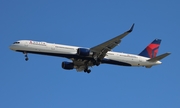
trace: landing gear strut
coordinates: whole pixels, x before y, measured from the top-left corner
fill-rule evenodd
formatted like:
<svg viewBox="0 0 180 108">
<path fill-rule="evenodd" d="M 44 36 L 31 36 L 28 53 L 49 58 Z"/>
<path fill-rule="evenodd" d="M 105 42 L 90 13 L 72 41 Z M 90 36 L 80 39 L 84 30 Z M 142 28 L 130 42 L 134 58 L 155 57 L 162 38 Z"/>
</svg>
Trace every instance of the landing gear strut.
<svg viewBox="0 0 180 108">
<path fill-rule="evenodd" d="M 99 66 L 100 65 L 100 61 L 102 61 L 96 57 L 98 56 L 95 56 L 94 59 L 94 65 Z"/>
<path fill-rule="evenodd" d="M 29 60 L 28 56 L 26 52 L 23 52 L 23 53 L 25 56 L 25 61 L 28 61 Z"/>
<path fill-rule="evenodd" d="M 95 60 L 94 63 L 94 65 L 99 66 L 101 62 L 99 61 L 101 60 Z"/>
</svg>

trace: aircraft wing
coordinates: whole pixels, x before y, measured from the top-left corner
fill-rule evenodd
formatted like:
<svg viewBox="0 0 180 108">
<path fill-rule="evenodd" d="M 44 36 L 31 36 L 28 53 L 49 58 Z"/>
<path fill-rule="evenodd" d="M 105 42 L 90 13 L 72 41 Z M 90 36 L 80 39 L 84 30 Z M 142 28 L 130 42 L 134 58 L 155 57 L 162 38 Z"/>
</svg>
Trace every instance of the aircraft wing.
<svg viewBox="0 0 180 108">
<path fill-rule="evenodd" d="M 96 54 L 94 54 L 98 59 L 102 60 L 105 56 L 108 51 L 110 51 L 120 43 L 122 38 L 123 38 L 131 32 L 132 32 L 134 25 L 135 24 L 133 24 L 130 29 L 122 34 L 115 37 L 103 43 L 91 48 L 90 50 Z"/>
</svg>

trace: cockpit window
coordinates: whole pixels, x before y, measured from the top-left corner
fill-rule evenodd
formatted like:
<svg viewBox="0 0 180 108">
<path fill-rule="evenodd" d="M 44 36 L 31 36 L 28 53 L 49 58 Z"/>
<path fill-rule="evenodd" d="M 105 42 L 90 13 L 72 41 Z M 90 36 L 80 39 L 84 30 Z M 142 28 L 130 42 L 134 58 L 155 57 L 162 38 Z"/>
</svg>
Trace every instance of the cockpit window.
<svg viewBox="0 0 180 108">
<path fill-rule="evenodd" d="M 21 42 L 15 42 L 12 44 L 19 44 Z"/>
</svg>

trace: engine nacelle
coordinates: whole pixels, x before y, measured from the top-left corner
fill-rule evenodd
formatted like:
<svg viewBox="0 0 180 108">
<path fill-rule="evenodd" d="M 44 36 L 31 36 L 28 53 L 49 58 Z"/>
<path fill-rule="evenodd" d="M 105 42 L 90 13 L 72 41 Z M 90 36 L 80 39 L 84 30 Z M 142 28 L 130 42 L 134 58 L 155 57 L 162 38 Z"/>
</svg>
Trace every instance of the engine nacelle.
<svg viewBox="0 0 180 108">
<path fill-rule="evenodd" d="M 68 62 L 64 61 L 66 62 L 62 62 L 62 68 L 67 70 L 71 70 L 74 69 L 74 64 L 72 62 Z"/>
<path fill-rule="evenodd" d="M 92 53 L 89 49 L 83 48 L 78 48 L 77 53 L 78 55 L 83 56 L 88 56 L 93 55 L 93 51 Z"/>
</svg>

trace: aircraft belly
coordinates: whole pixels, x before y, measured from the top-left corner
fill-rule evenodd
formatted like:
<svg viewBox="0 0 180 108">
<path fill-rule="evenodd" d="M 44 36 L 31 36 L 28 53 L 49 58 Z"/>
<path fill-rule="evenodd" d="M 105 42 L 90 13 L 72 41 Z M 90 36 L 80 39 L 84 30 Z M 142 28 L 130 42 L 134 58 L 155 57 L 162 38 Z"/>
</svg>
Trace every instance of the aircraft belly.
<svg viewBox="0 0 180 108">
<path fill-rule="evenodd" d="M 111 61 L 111 64 L 113 60 L 113 64 L 121 65 L 125 66 L 123 65 L 128 66 L 139 66 L 138 58 L 124 57 L 120 56 L 116 57 L 118 56 L 111 56 L 104 58 L 107 59 L 111 59 L 108 61 Z"/>
<path fill-rule="evenodd" d="M 117 65 L 126 66 L 130 66 L 132 65 L 124 61 L 114 60 L 116 59 L 109 59 L 105 58 L 100 62 L 103 63 Z"/>
</svg>

